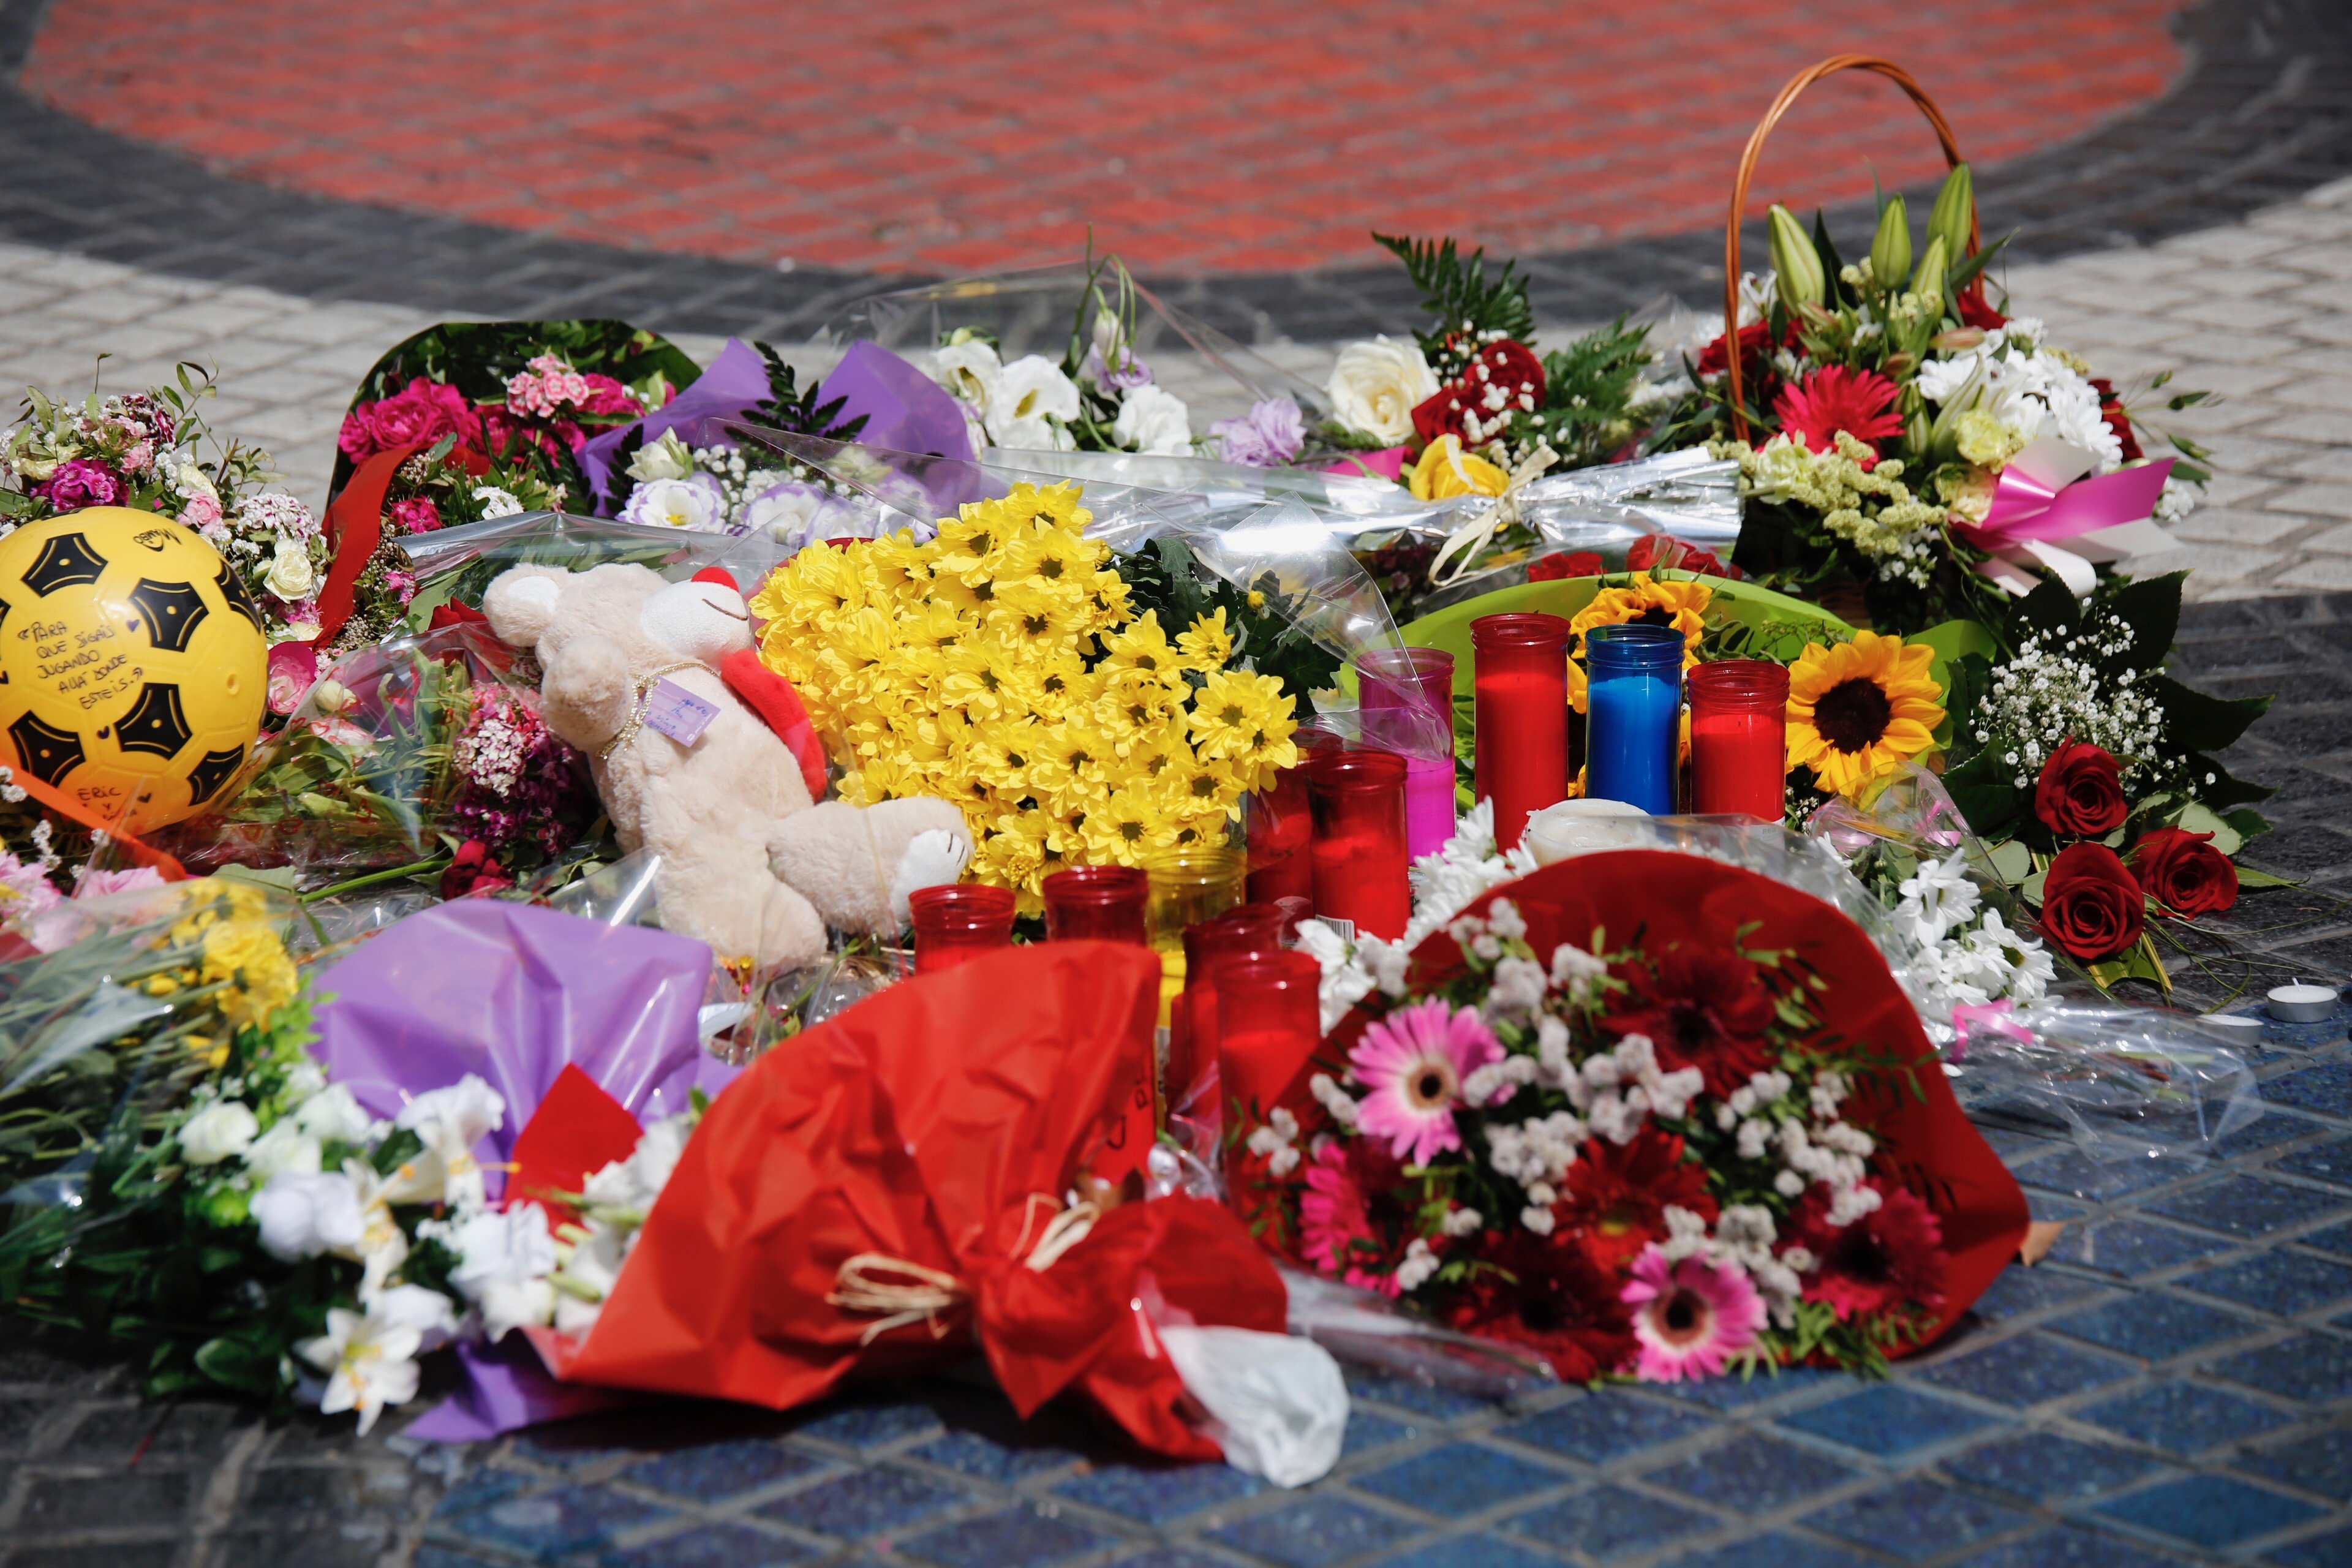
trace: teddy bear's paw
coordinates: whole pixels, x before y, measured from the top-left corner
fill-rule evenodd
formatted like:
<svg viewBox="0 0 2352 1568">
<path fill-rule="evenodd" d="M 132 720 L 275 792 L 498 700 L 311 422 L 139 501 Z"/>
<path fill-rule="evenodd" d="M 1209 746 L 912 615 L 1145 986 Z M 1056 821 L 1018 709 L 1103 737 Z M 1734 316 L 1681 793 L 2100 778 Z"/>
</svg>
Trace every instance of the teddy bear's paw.
<svg viewBox="0 0 2352 1568">
<path fill-rule="evenodd" d="M 959 879 L 970 857 L 970 845 L 957 834 L 936 829 L 916 834 L 900 856 L 891 884 L 890 903 L 893 916 L 902 930 L 911 921 L 909 896 L 921 888 L 953 883 Z"/>
</svg>

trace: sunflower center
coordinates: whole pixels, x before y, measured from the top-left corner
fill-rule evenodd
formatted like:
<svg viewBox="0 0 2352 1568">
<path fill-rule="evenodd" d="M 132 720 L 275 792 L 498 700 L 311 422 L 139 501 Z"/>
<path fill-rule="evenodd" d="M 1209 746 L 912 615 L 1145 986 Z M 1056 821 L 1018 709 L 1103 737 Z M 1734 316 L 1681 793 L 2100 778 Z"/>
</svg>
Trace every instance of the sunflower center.
<svg viewBox="0 0 2352 1568">
<path fill-rule="evenodd" d="M 1851 753 L 1865 751 L 1883 738 L 1891 720 L 1891 702 L 1881 686 L 1868 678 L 1853 677 L 1841 682 L 1818 698 L 1814 704 L 1814 726 L 1832 749 Z"/>
<path fill-rule="evenodd" d="M 1454 1070 L 1450 1061 L 1438 1058 L 1424 1058 L 1402 1079 L 1402 1086 L 1409 1102 L 1415 1110 L 1433 1111 L 1445 1108 L 1453 1101 L 1457 1085 Z"/>
<path fill-rule="evenodd" d="M 1713 1312 L 1712 1304 L 1697 1292 L 1688 1289 L 1679 1289 L 1653 1307 L 1653 1327 L 1668 1344 L 1678 1347 L 1691 1343 L 1706 1336 L 1711 1330 Z"/>
<path fill-rule="evenodd" d="M 1674 623 L 1673 612 L 1663 606 L 1651 606 L 1624 624 L 1671 626 Z"/>
</svg>

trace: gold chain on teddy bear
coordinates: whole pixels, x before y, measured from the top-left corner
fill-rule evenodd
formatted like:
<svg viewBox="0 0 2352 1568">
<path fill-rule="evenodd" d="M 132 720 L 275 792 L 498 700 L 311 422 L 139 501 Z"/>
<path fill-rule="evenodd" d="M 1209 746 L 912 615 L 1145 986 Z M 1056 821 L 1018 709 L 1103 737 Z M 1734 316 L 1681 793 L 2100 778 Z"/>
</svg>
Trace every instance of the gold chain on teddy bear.
<svg viewBox="0 0 2352 1568">
<path fill-rule="evenodd" d="M 709 671 L 709 667 L 700 661 L 684 660 L 661 667 L 636 679 L 630 715 L 619 731 L 600 749 L 597 754 L 599 762 L 607 761 L 617 751 L 633 742 L 643 729 L 650 706 L 651 693 L 659 681 L 670 674 L 691 670 Z"/>
</svg>

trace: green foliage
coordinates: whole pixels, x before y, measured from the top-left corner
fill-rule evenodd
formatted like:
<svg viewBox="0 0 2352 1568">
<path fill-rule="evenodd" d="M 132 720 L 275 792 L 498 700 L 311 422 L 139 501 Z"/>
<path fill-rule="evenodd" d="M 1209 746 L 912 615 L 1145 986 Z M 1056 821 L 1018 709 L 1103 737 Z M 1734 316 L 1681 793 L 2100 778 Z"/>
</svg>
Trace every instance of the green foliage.
<svg viewBox="0 0 2352 1568">
<path fill-rule="evenodd" d="M 794 371 L 768 342 L 756 341 L 753 345 L 763 360 L 770 396 L 751 407 L 748 416 L 751 422 L 789 433 L 839 441 L 856 441 L 866 425 L 868 416 L 861 415 L 844 422 L 837 418 L 847 399 L 845 395 L 819 405 L 820 384 L 813 384 L 803 390 L 796 387 Z"/>
<path fill-rule="evenodd" d="M 1526 281 L 1516 274 L 1516 262 L 1507 262 L 1495 279 L 1487 278 L 1482 247 L 1463 258 L 1451 237 L 1439 241 L 1375 234 L 1371 237 L 1402 262 L 1412 283 L 1423 292 L 1423 305 L 1436 320 L 1433 331 L 1416 333 L 1416 340 L 1433 366 L 1446 354 L 1450 343 L 1494 332 L 1522 342 L 1533 334 L 1535 321 Z"/>
<path fill-rule="evenodd" d="M 1525 433 L 1550 446 L 1568 468 L 1586 467 L 1608 460 L 1639 432 L 1631 406 L 1643 371 L 1654 360 L 1646 326 L 1628 326 L 1622 315 L 1613 323 L 1577 337 L 1566 348 L 1544 354 L 1546 399 L 1543 408 L 1532 416 L 1522 415 L 1514 424 L 1529 427 Z M 1516 444 L 1533 445 L 1515 427 Z"/>
<path fill-rule="evenodd" d="M 1117 570 L 1129 585 L 1129 602 L 1135 617 L 1157 610 L 1160 626 L 1172 638 L 1197 620 L 1224 611 L 1236 658 L 1246 658 L 1256 672 L 1279 677 L 1295 700 L 1298 718 L 1310 713 L 1309 693 L 1334 686 L 1341 660 L 1312 639 L 1286 608 L 1284 594 L 1272 574 L 1265 574 L 1245 592 L 1209 572 L 1182 542 L 1162 537 L 1133 553 L 1116 557 Z"/>
</svg>

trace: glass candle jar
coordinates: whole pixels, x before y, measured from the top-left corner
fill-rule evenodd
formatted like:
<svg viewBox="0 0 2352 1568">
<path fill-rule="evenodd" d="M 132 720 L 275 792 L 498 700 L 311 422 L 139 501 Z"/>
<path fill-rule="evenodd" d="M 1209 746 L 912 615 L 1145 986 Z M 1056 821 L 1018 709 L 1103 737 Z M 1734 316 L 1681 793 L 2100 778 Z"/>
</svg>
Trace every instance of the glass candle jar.
<svg viewBox="0 0 2352 1568">
<path fill-rule="evenodd" d="M 908 897 L 915 935 L 915 967 L 918 974 L 948 971 L 975 957 L 1010 945 L 1016 900 L 1011 889 L 979 884 L 954 884 L 919 889 Z"/>
<path fill-rule="evenodd" d="M 1211 975 L 1215 993 L 1219 1102 L 1234 1127 L 1260 1125 L 1320 1042 L 1319 963 L 1304 952 L 1276 952 L 1231 956 L 1216 963 Z"/>
<path fill-rule="evenodd" d="M 1484 616 L 1473 621 L 1475 794 L 1491 802 L 1496 844 L 1506 849 L 1517 846 L 1528 815 L 1567 796 L 1567 653 L 1570 633 L 1566 619 L 1536 612 Z"/>
<path fill-rule="evenodd" d="M 1320 917 L 1352 921 L 1358 931 L 1391 940 L 1402 936 L 1411 915 L 1410 867 L 1405 815 L 1406 758 L 1381 750 L 1356 750 L 1318 758 L 1308 773 L 1315 826 L 1312 850 L 1316 910 Z"/>
<path fill-rule="evenodd" d="M 1592 627 L 1586 635 L 1588 685 L 1587 795 L 1626 802 L 1655 816 L 1676 811 L 1682 664 L 1685 644 L 1682 632 L 1671 626 L 1626 624 Z"/>
<path fill-rule="evenodd" d="M 1690 711 L 1690 810 L 1698 815 L 1741 815 L 1767 822 L 1780 822 L 1785 811 L 1786 710 L 1790 684 L 1789 668 L 1772 660 L 1736 659 L 1698 665 L 1685 673 Z"/>
<path fill-rule="evenodd" d="M 1150 858 L 1145 865 L 1149 883 L 1148 917 L 1150 944 L 1165 952 L 1181 952 L 1183 930 L 1215 918 L 1243 902 L 1249 858 L 1244 850 L 1222 846 L 1167 851 Z"/>
<path fill-rule="evenodd" d="M 1115 866 L 1086 866 L 1055 872 L 1044 879 L 1045 919 L 1048 940 L 1098 940 L 1148 944 L 1147 907 L 1150 879 L 1142 869 Z"/>
<path fill-rule="evenodd" d="M 1363 737 L 1367 744 L 1406 757 L 1406 820 L 1409 854 L 1416 858 L 1437 851 L 1453 834 L 1454 826 L 1455 778 L 1452 725 L 1454 656 L 1434 648 L 1407 647 L 1370 650 L 1356 658 Z"/>
<path fill-rule="evenodd" d="M 1278 951 L 1284 910 L 1275 905 L 1245 904 L 1216 919 L 1187 929 L 1182 934 L 1186 975 L 1184 988 L 1171 1010 L 1165 1098 L 1172 1114 L 1214 1124 L 1213 1095 L 1204 1087 L 1204 1078 L 1215 1067 L 1217 1031 L 1213 972 L 1223 960 L 1239 954 Z"/>
<path fill-rule="evenodd" d="M 1278 772 L 1271 787 L 1246 797 L 1244 805 L 1249 868 L 1246 892 L 1253 901 L 1270 901 L 1286 897 L 1312 897 L 1312 868 L 1308 850 L 1313 835 L 1306 770 L 1315 757 L 1341 750 L 1342 742 L 1336 733 L 1303 726 L 1293 736 L 1300 758 L 1297 766 Z"/>
</svg>

